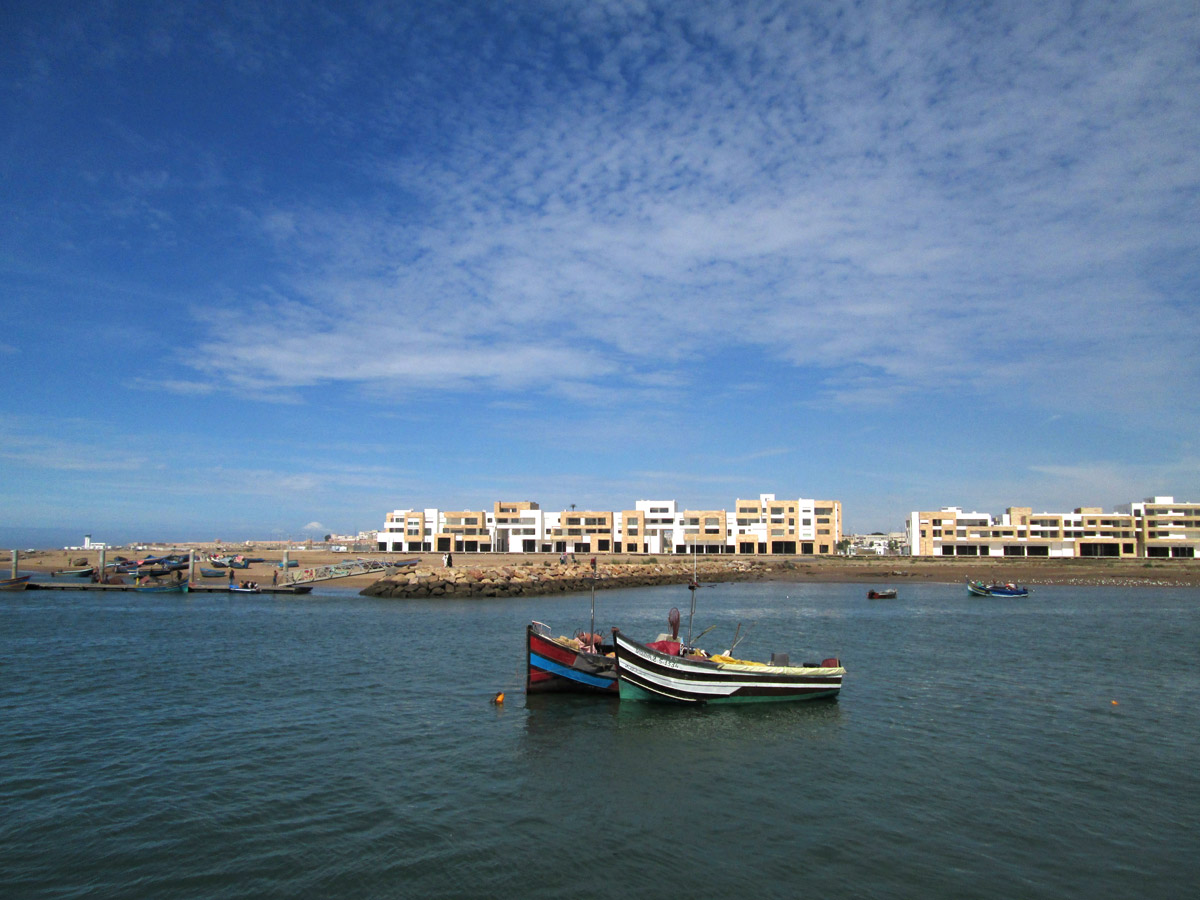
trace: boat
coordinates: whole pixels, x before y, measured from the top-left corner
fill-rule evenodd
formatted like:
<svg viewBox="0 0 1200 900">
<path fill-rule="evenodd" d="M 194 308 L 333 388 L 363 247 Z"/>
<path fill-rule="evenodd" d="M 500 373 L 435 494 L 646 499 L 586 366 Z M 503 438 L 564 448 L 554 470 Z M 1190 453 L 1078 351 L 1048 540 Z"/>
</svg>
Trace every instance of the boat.
<svg viewBox="0 0 1200 900">
<path fill-rule="evenodd" d="M 534 620 L 527 627 L 527 670 L 526 693 L 563 692 L 598 693 L 617 696 L 618 688 L 615 665 L 612 646 L 601 644 L 598 634 L 587 635 L 583 632 L 572 638 L 552 636 L 551 629 L 543 623 Z"/>
<path fill-rule="evenodd" d="M 1029 589 L 1012 583 L 995 583 L 987 585 L 979 581 L 969 581 L 967 585 L 969 593 L 976 596 L 1008 598 L 1017 597 L 1025 597 L 1029 595 Z"/>
<path fill-rule="evenodd" d="M 593 560 L 593 574 L 591 588 L 591 622 L 589 631 L 578 631 L 572 639 L 564 636 L 555 638 L 547 625 L 536 620 L 527 626 L 527 664 L 526 693 L 559 692 L 572 692 L 618 696 L 618 689 L 612 645 L 603 645 L 601 635 L 595 632 L 595 591 L 596 577 Z"/>
<path fill-rule="evenodd" d="M 260 587 L 255 586 L 232 585 L 228 588 L 229 592 L 239 593 L 261 593 Z"/>
<path fill-rule="evenodd" d="M 867 594 L 867 599 L 895 599 L 897 596 L 897 589 L 884 589 L 882 590 L 869 590 Z"/>
<path fill-rule="evenodd" d="M 148 567 L 142 566 L 129 571 L 118 569 L 116 571 L 121 574 L 130 574 L 134 575 L 138 578 L 156 578 L 169 575 L 175 570 L 162 566 L 155 565 Z"/>
<path fill-rule="evenodd" d="M 293 568 L 298 567 L 298 560 L 287 560 L 286 564 L 282 561 L 277 564 L 275 568 Z"/>
<path fill-rule="evenodd" d="M 153 593 L 188 592 L 188 583 L 185 581 L 174 581 L 172 582 L 164 582 L 156 584 L 151 584 L 135 585 L 134 590 L 138 592 Z"/>
<path fill-rule="evenodd" d="M 51 573 L 52 575 L 57 576 L 86 577 L 90 577 L 95 572 L 95 567 L 89 566 L 81 568 L 58 570 Z"/>
<path fill-rule="evenodd" d="M 680 655 L 684 648 L 675 633 L 648 645 L 629 640 L 615 627 L 613 633 L 620 700 L 657 701 L 688 703 L 734 703 L 836 699 L 839 694 L 845 670 L 838 658 L 827 658 L 821 662 L 790 666 L 785 655 L 774 654 L 770 665 L 720 655 L 704 658 L 694 651 L 688 655 Z"/>
<path fill-rule="evenodd" d="M 0 591 L 18 591 L 25 590 L 31 577 L 29 574 L 0 579 Z"/>
<path fill-rule="evenodd" d="M 227 573 L 220 570 L 201 567 L 199 570 L 200 576 L 208 578 L 223 578 L 227 576 Z"/>
</svg>

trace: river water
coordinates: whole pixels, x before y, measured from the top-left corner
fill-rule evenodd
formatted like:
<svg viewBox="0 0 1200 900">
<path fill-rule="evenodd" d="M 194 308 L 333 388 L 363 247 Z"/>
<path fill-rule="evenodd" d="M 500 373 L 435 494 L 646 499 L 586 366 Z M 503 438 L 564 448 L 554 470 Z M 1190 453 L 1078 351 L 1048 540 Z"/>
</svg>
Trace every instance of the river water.
<svg viewBox="0 0 1200 900">
<path fill-rule="evenodd" d="M 221 594 L 159 595 L 29 592 L 0 594 L 0 897 L 661 897 L 669 895 L 898 898 L 1176 898 L 1193 895 L 1200 834 L 1200 590 L 1043 587 L 1026 600 L 971 599 L 962 585 L 904 585 L 897 600 L 869 601 L 858 585 L 752 583 L 703 588 L 693 628 L 710 650 L 725 650 L 741 623 L 739 657 L 761 658 L 786 650 L 794 663 L 838 655 L 848 670 L 840 701 L 697 709 L 523 693 L 524 625 L 538 618 L 561 634 L 589 625 L 589 595 L 466 601 L 381 601 L 334 589 L 303 599 Z M 689 620 L 686 588 L 660 587 L 598 593 L 595 624 L 652 640 L 675 604 Z"/>
</svg>

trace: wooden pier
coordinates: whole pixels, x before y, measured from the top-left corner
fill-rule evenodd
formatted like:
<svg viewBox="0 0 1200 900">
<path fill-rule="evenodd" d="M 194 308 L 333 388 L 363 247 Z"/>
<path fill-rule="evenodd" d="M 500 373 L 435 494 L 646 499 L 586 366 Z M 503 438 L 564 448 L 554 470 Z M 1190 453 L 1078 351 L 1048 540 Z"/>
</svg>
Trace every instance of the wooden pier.
<svg viewBox="0 0 1200 900">
<path fill-rule="evenodd" d="M 36 583 L 30 582 L 25 585 L 25 590 L 70 591 L 113 592 L 136 592 L 140 586 L 130 584 L 105 584 L 86 582 L 75 584 L 63 582 L 44 582 Z M 224 584 L 220 585 L 189 584 L 187 593 L 246 593 L 301 595 L 311 592 L 312 587 L 308 585 L 296 585 L 260 586 L 254 591 L 232 590 Z"/>
</svg>

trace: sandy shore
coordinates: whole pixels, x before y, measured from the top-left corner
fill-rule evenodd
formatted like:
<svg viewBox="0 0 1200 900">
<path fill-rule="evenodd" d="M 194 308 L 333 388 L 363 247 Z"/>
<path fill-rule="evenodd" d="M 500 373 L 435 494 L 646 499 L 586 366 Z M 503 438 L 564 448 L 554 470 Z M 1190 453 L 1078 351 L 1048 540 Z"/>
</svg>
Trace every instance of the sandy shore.
<svg viewBox="0 0 1200 900">
<path fill-rule="evenodd" d="M 726 556 L 700 557 L 714 562 L 739 560 L 753 562 L 750 578 L 803 582 L 838 582 L 898 586 L 909 582 L 954 583 L 970 579 L 1014 581 L 1030 585 L 1065 584 L 1105 584 L 1159 586 L 1200 586 L 1200 560 L 1157 560 L 1007 559 L 985 560 L 894 557 L 807 557 L 771 558 Z M 302 568 L 349 561 L 359 557 L 393 561 L 419 558 L 418 569 L 442 569 L 442 554 L 333 553 L 315 550 L 289 552 Z M 478 569 L 557 566 L 558 556 L 541 554 L 455 554 L 455 568 Z M 74 560 L 86 559 L 89 565 L 98 564 L 98 551 L 41 550 L 19 554 L 21 572 L 47 573 L 71 567 Z M 250 549 L 242 551 L 249 556 L 261 556 L 267 561 L 233 573 L 236 581 L 247 580 L 270 585 L 283 551 Z M 377 576 L 366 575 L 326 582 L 332 587 L 361 589 L 379 580 Z M 601 570 L 608 564 L 647 564 L 647 557 L 612 555 L 597 557 Z M 9 553 L 0 550 L 0 572 L 8 575 Z M 134 556 L 134 552 L 112 549 L 106 551 L 109 562 L 117 555 Z M 685 560 L 680 556 L 662 555 L 656 559 L 677 564 Z M 152 551 L 155 556 L 171 548 Z M 219 579 L 204 579 L 215 584 Z"/>
</svg>

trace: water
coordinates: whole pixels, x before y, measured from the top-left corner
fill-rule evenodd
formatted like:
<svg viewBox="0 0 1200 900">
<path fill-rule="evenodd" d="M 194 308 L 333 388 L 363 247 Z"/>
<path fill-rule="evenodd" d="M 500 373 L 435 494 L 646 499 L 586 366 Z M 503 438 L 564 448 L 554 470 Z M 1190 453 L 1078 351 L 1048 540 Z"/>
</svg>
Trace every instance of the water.
<svg viewBox="0 0 1200 900">
<path fill-rule="evenodd" d="M 794 663 L 839 654 L 848 670 L 840 702 L 698 709 L 522 694 L 523 626 L 536 617 L 563 633 L 588 624 L 587 595 L 495 601 L 380 601 L 343 591 L 292 598 L 24 592 L 0 596 L 0 896 L 343 897 L 661 897 L 668 894 L 960 898 L 1174 898 L 1192 895 L 1192 862 L 1200 852 L 1199 590 L 1042 587 L 1027 601 L 969 599 L 961 585 L 906 586 L 897 601 L 868 601 L 861 585 L 724 584 L 700 592 L 695 631 L 719 622 L 703 643 L 723 651 L 742 622 L 740 654 L 753 659 L 788 650 Z M 652 639 L 673 604 L 688 612 L 682 587 L 599 593 L 597 623 Z"/>
</svg>

